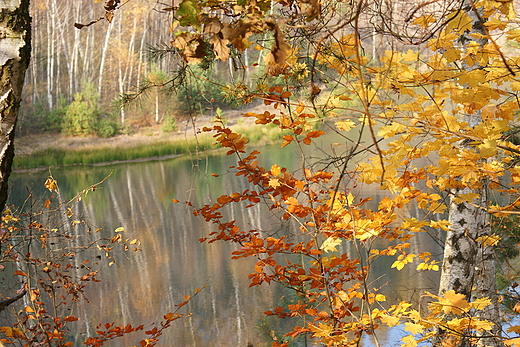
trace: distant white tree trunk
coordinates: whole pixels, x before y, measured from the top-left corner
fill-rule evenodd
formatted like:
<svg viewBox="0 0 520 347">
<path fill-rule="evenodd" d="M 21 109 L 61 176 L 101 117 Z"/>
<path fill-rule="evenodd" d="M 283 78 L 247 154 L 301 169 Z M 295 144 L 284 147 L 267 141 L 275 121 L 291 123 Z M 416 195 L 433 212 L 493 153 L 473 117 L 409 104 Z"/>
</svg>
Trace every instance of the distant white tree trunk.
<svg viewBox="0 0 520 347">
<path fill-rule="evenodd" d="M 104 73 L 104 68 L 106 60 L 110 39 L 111 34 L 114 23 L 113 19 L 112 22 L 109 23 L 105 38 L 105 40 L 103 45 L 101 59 L 99 71 L 98 88 L 98 99 L 101 98 L 102 89 Z"/>
<path fill-rule="evenodd" d="M 156 87 L 155 100 L 155 123 L 158 124 L 159 122 L 159 87 Z"/>
<path fill-rule="evenodd" d="M 49 33 L 47 39 L 47 98 L 49 109 L 52 110 L 54 106 L 53 100 L 54 88 L 54 78 L 55 56 L 55 46 L 56 20 L 55 5 L 54 0 L 46 1 L 47 11 L 47 32 Z"/>
<path fill-rule="evenodd" d="M 143 69 L 144 61 L 144 48 L 147 37 L 148 29 L 148 16 L 145 16 L 143 25 L 143 29 L 139 50 L 139 58 L 137 76 L 137 87 L 139 87 L 141 83 L 142 67 Z"/>
<path fill-rule="evenodd" d="M 30 0 L 3 0 L 0 4 L 0 30 L 3 34 L 0 40 L 0 136 L 0 213 L 4 208 L 7 199 L 8 185 L 8 179 L 10 175 L 14 153 L 14 135 L 25 75 L 29 63 L 31 51 L 30 47 L 31 19 L 29 13 Z"/>
</svg>

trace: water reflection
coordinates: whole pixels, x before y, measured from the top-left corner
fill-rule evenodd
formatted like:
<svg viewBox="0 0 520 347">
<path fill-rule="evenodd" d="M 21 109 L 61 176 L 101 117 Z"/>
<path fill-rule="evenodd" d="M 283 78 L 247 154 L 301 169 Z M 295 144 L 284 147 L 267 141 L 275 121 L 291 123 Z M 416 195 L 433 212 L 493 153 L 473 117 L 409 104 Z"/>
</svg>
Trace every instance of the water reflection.
<svg viewBox="0 0 520 347">
<path fill-rule="evenodd" d="M 77 337 L 82 341 L 99 323 L 112 322 L 119 324 L 146 324 L 160 320 L 162 315 L 175 309 L 174 304 L 181 302 L 185 294 L 193 294 L 197 288 L 207 285 L 186 308 L 192 315 L 177 322 L 162 335 L 160 346 L 245 346 L 249 343 L 256 347 L 269 345 L 264 335 L 270 331 L 284 328 L 264 319 L 263 312 L 289 299 L 291 294 L 276 285 L 249 288 L 248 274 L 253 270 L 253 260 L 230 260 L 230 254 L 236 246 L 222 243 L 200 244 L 198 240 L 210 233 L 211 227 L 191 214 L 191 210 L 185 205 L 172 203 L 173 198 L 203 203 L 231 191 L 242 191 L 248 188 L 247 183 L 228 172 L 229 165 L 235 165 L 234 158 L 220 155 L 210 155 L 197 158 L 178 158 L 165 161 L 125 164 L 109 167 L 78 167 L 52 171 L 60 186 L 62 197 L 72 197 L 79 191 L 111 174 L 110 178 L 97 190 L 88 194 L 82 201 L 74 203 L 74 209 L 91 224 L 102 227 L 107 235 L 118 227 L 124 227 L 127 238 L 139 238 L 142 243 L 141 252 L 118 255 L 118 264 L 106 269 L 99 278 L 101 282 L 92 285 L 86 294 L 94 304 L 82 306 L 77 331 L 87 333 Z M 372 271 L 373 287 L 383 287 L 383 291 L 397 299 L 415 298 L 424 289 L 434 290 L 436 279 L 424 273 L 412 278 L 409 272 L 390 270 L 390 263 L 375 263 Z M 288 227 L 272 217 L 271 213 L 259 207 L 245 209 L 233 205 L 226 213 L 240 225 L 266 231 Z M 47 177 L 47 172 L 14 174 L 10 203 L 18 203 L 32 190 L 36 196 L 44 190 L 43 183 Z M 275 163 L 281 166 L 294 167 L 299 164 L 299 155 L 267 146 L 259 159 L 263 165 L 270 166 Z M 412 252 L 426 249 L 430 250 L 435 246 L 426 234 L 412 240 Z M 106 346 L 124 346 L 137 345 L 140 337 L 130 336 L 111 342 Z M 345 242 L 341 249 L 354 257 L 357 253 Z M 295 322 L 283 321 L 279 323 L 288 326 Z M 377 195 L 378 191 L 364 191 L 368 194 Z M 221 174 L 218 178 L 210 176 L 214 172 Z"/>
</svg>

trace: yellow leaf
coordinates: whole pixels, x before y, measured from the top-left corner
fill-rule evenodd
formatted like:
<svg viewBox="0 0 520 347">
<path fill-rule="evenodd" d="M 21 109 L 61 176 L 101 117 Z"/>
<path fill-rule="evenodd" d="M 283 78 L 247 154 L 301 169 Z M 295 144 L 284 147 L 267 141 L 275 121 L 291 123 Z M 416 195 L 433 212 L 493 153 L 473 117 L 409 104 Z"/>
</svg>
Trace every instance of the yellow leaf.
<svg viewBox="0 0 520 347">
<path fill-rule="evenodd" d="M 271 171 L 272 175 L 277 176 L 281 173 L 281 169 L 278 165 L 274 164 L 273 166 L 272 164 Z"/>
<path fill-rule="evenodd" d="M 406 322 L 405 325 L 405 330 L 410 332 L 415 335 L 416 334 L 421 334 L 424 330 L 424 326 L 420 325 L 422 324 L 417 324 L 409 322 Z"/>
<path fill-rule="evenodd" d="M 462 10 L 455 10 L 449 15 L 448 22 L 446 26 L 445 31 L 447 34 L 454 30 L 457 34 L 461 34 L 467 31 L 471 31 L 472 27 L 472 19 Z"/>
<path fill-rule="evenodd" d="M 404 343 L 400 345 L 402 346 L 405 347 L 415 347 L 417 346 L 417 342 L 414 336 L 413 335 L 409 335 L 404 337 L 401 339 Z"/>
<path fill-rule="evenodd" d="M 390 327 L 392 327 L 398 325 L 400 322 L 400 318 L 395 316 L 391 316 L 386 314 L 382 314 L 381 317 L 381 321 Z"/>
<path fill-rule="evenodd" d="M 396 261 L 392 264 L 391 268 L 395 268 L 398 270 L 402 270 L 406 264 L 411 262 L 416 255 L 414 254 L 409 254 L 405 255 L 400 255 Z"/>
<path fill-rule="evenodd" d="M 483 143 L 478 146 L 478 147 L 480 151 L 480 155 L 484 158 L 488 158 L 493 156 L 496 155 L 497 151 L 497 140 L 495 140 L 485 139 Z"/>
<path fill-rule="evenodd" d="M 377 301 L 386 301 L 386 296 L 382 294 L 376 294 L 375 299 Z"/>
<path fill-rule="evenodd" d="M 428 26 L 436 21 L 434 16 L 433 14 L 429 14 L 416 18 L 413 22 L 413 24 L 418 25 L 425 29 L 429 27 Z"/>
<path fill-rule="evenodd" d="M 490 31 L 497 30 L 503 30 L 507 27 L 507 23 L 503 21 L 496 17 L 493 17 L 493 18 L 485 22 L 484 24 Z"/>
<path fill-rule="evenodd" d="M 444 299 L 439 301 L 443 306 L 443 311 L 447 314 L 452 313 L 459 314 L 471 307 L 467 300 L 465 300 L 465 295 L 456 293 L 453 289 L 444 294 Z"/>
<path fill-rule="evenodd" d="M 0 332 L 3 332 L 7 338 L 19 338 L 24 337 L 24 333 L 20 330 L 21 329 L 4 326 L 5 327 L 0 327 Z"/>
<path fill-rule="evenodd" d="M 312 325 L 309 327 L 311 331 L 315 337 L 323 337 L 321 338 L 329 337 L 334 328 L 333 328 L 332 324 L 328 324 L 320 323 L 319 324 L 318 326 Z"/>
<path fill-rule="evenodd" d="M 445 231 L 447 231 L 449 230 L 450 222 L 447 220 L 441 220 L 437 221 L 430 221 L 429 226 L 436 229 L 441 229 Z"/>
<path fill-rule="evenodd" d="M 520 338 L 513 338 L 515 339 L 511 339 L 503 341 L 503 343 L 507 346 L 509 346 L 520 347 Z"/>
<path fill-rule="evenodd" d="M 57 181 L 55 180 L 51 177 L 50 177 L 45 181 L 44 185 L 48 190 L 52 192 L 53 191 L 57 191 Z"/>
<path fill-rule="evenodd" d="M 394 136 L 398 133 L 403 131 L 407 128 L 405 126 L 397 123 L 392 123 L 392 124 L 382 127 L 379 131 L 377 135 L 381 137 L 388 138 Z"/>
<path fill-rule="evenodd" d="M 273 188 L 276 188 L 280 186 L 282 184 L 280 184 L 278 179 L 274 178 L 269 180 L 269 186 Z"/>
<path fill-rule="evenodd" d="M 348 131 L 355 127 L 355 123 L 349 120 L 345 120 L 347 121 L 339 121 L 335 123 L 336 127 L 340 130 L 344 131 Z"/>
<path fill-rule="evenodd" d="M 347 197 L 347 205 L 350 206 L 351 206 L 354 200 L 354 195 L 353 197 L 352 193 L 349 193 Z"/>
<path fill-rule="evenodd" d="M 507 32 L 507 36 L 508 40 L 512 40 L 519 41 L 520 43 L 520 29 L 516 29 Z"/>
<path fill-rule="evenodd" d="M 471 304 L 472 307 L 478 310 L 483 310 L 483 309 L 491 304 L 491 299 L 490 301 L 487 297 L 485 298 L 479 298 L 474 300 Z"/>
<path fill-rule="evenodd" d="M 328 252 L 337 251 L 336 246 L 339 246 L 337 245 L 341 244 L 342 240 L 333 236 L 330 236 L 324 241 L 320 248 L 326 252 Z"/>
<path fill-rule="evenodd" d="M 512 326 L 507 329 L 508 334 L 509 333 L 513 332 L 517 334 L 520 334 L 520 325 L 514 325 L 516 326 Z"/>
<path fill-rule="evenodd" d="M 491 246 L 497 245 L 501 238 L 500 236 L 493 234 L 494 235 L 482 236 L 479 237 L 475 240 L 480 243 L 482 247 Z"/>
</svg>

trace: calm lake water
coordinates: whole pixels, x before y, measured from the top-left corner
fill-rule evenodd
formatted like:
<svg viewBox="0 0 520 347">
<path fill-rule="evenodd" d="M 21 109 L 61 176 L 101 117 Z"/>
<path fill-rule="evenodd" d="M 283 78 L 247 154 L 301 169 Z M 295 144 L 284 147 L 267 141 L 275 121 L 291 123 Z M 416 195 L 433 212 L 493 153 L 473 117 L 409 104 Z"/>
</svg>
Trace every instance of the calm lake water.
<svg viewBox="0 0 520 347">
<path fill-rule="evenodd" d="M 237 246 L 223 243 L 201 244 L 198 240 L 213 229 L 200 219 L 193 216 L 190 209 L 183 204 L 173 204 L 172 199 L 196 201 L 199 205 L 223 194 L 248 189 L 246 182 L 229 173 L 229 166 L 235 164 L 235 158 L 213 153 L 197 157 L 181 157 L 168 160 L 94 167 L 76 167 L 51 171 L 57 180 L 63 200 L 71 198 L 80 191 L 112 174 L 96 191 L 90 193 L 80 202 L 74 202 L 74 208 L 89 224 L 103 228 L 102 235 L 113 236 L 113 229 L 125 227 L 124 238 L 140 238 L 142 251 L 118 254 L 116 264 L 103 270 L 98 278 L 102 282 L 91 284 L 87 293 L 92 304 L 82 306 L 76 314 L 81 318 L 76 325 L 78 342 L 85 339 L 98 323 L 113 322 L 120 324 L 146 324 L 159 321 L 165 313 L 175 310 L 174 304 L 183 301 L 183 296 L 207 285 L 181 312 L 192 312 L 191 316 L 177 321 L 164 334 L 158 346 L 249 346 L 270 346 L 269 335 L 285 331 L 294 324 L 302 324 L 287 320 L 281 322 L 263 317 L 263 312 L 294 299 L 293 295 L 276 284 L 249 288 L 248 274 L 254 270 L 253 260 L 230 260 L 230 254 Z M 376 263 L 373 269 L 374 287 L 384 286 L 383 291 L 396 299 L 417 300 L 422 290 L 435 291 L 436 274 L 425 272 L 414 276 L 409 272 L 390 269 L 391 259 L 386 263 Z M 232 208 L 226 212 L 241 225 L 265 231 L 288 229 L 291 225 L 281 225 L 265 210 L 259 207 L 246 209 Z M 31 190 L 35 196 L 45 191 L 43 184 L 48 175 L 47 171 L 33 173 L 17 173 L 12 176 L 11 203 L 20 203 Z M 269 167 L 273 164 L 291 168 L 299 166 L 299 155 L 294 151 L 272 147 L 264 147 L 259 162 Z M 440 254 L 439 249 L 427 234 L 412 240 L 412 252 L 419 249 Z M 142 335 L 136 334 L 109 342 L 106 346 L 137 346 Z M 391 332 L 381 331 L 379 338 L 384 346 L 395 345 L 399 334 L 398 330 Z M 360 193 L 373 196 L 379 194 L 377 187 L 364 187 Z M 355 256 L 349 245 L 344 243 L 343 250 Z M 210 176 L 215 172 L 221 176 L 217 178 Z M 364 345 L 370 346 L 371 342 L 367 340 Z"/>
</svg>

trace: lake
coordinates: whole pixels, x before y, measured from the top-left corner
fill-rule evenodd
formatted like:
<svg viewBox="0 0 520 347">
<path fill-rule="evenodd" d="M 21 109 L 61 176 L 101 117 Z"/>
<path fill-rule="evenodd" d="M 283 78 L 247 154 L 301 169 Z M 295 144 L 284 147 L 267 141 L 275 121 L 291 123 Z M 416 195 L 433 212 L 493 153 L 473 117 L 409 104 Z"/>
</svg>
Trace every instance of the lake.
<svg viewBox="0 0 520 347">
<path fill-rule="evenodd" d="M 110 267 L 106 266 L 98 277 L 101 281 L 90 286 L 86 294 L 92 304 L 80 306 L 75 314 L 81 319 L 74 323 L 76 345 L 94 331 L 96 324 L 111 322 L 137 325 L 160 321 L 163 315 L 175 309 L 174 305 L 183 301 L 184 295 L 193 295 L 197 288 L 205 287 L 180 312 L 191 312 L 190 316 L 177 321 L 164 333 L 158 346 L 270 346 L 272 337 L 299 323 L 288 320 L 279 321 L 264 317 L 263 312 L 298 299 L 291 293 L 275 284 L 249 288 L 248 274 L 254 271 L 254 261 L 249 259 L 231 260 L 229 255 L 237 246 L 224 243 L 201 244 L 198 240 L 213 230 L 201 219 L 192 215 L 192 210 L 182 203 L 173 204 L 172 199 L 191 200 L 198 204 L 206 203 L 223 194 L 248 189 L 247 183 L 230 172 L 229 166 L 235 164 L 235 158 L 225 156 L 221 151 L 166 160 L 92 167 L 80 166 L 52 170 L 52 174 L 58 182 L 62 199 L 70 199 L 78 192 L 110 175 L 100 187 L 73 204 L 73 208 L 90 226 L 103 228 L 100 234 L 111 237 L 115 228 L 124 227 L 123 238 L 138 238 L 141 242 L 141 251 L 116 253 L 116 263 Z M 374 287 L 383 286 L 382 291 L 396 300 L 418 301 L 420 293 L 426 290 L 436 292 L 437 273 L 390 269 L 391 259 L 374 264 L 372 275 Z M 290 230 L 290 223 L 281 224 L 264 208 L 257 206 L 249 209 L 230 208 L 226 212 L 241 225 L 267 232 Z M 33 173 L 16 173 L 12 175 L 10 202 L 20 204 L 31 191 L 36 198 L 45 192 L 44 183 L 50 172 L 42 171 Z M 273 163 L 292 169 L 299 166 L 299 156 L 295 151 L 270 146 L 261 148 L 260 164 L 270 167 Z M 412 240 L 411 252 L 428 250 L 435 255 L 441 254 L 441 249 L 428 234 L 423 233 Z M 136 334 L 108 342 L 106 346 L 137 346 L 142 335 Z M 398 328 L 391 331 L 380 330 L 379 341 L 385 345 L 394 344 L 400 333 Z M 378 197 L 378 187 L 363 187 L 361 193 Z M 355 257 L 355 251 L 343 242 L 342 250 Z M 364 346 L 370 346 L 371 342 L 367 339 Z M 218 178 L 211 176 L 212 172 L 219 174 Z M 319 156 L 321 151 L 315 150 L 315 156 Z"/>
</svg>

